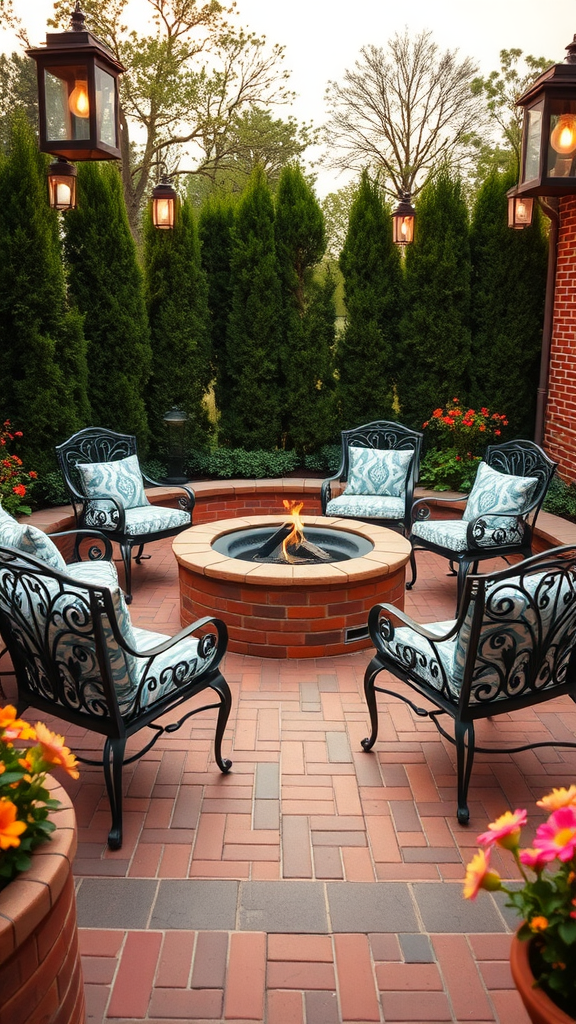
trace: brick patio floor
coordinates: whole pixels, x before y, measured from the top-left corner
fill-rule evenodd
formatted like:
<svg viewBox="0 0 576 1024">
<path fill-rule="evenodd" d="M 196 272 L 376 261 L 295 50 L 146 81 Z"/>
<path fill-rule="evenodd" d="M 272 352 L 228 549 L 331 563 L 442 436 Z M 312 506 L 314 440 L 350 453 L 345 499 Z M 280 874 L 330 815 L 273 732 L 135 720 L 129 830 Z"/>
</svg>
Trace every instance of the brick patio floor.
<svg viewBox="0 0 576 1024">
<path fill-rule="evenodd" d="M 508 965 L 509 938 L 517 922 L 500 900 L 483 892 L 476 903 L 465 902 L 461 896 L 464 868 L 480 831 L 504 809 L 527 806 L 533 830 L 540 821 L 534 801 L 553 786 L 570 783 L 576 776 L 576 751 L 546 748 L 514 755 L 477 756 L 470 789 L 471 826 L 466 830 L 456 824 L 454 752 L 428 721 L 416 718 L 405 704 L 380 698 L 380 735 L 372 754 L 359 747 L 369 727 L 361 683 L 370 651 L 335 658 L 270 662 L 228 653 L 223 666 L 233 694 L 233 709 L 222 752 L 235 763 L 229 776 L 221 776 L 212 758 L 213 712 L 192 720 L 179 732 L 164 739 L 138 763 L 125 769 L 124 846 L 115 853 L 106 848 L 109 814 L 101 770 L 83 767 L 79 782 L 64 781 L 76 808 L 80 843 L 75 865 L 79 919 L 89 1022 L 265 1022 L 269 1024 L 338 1024 L 342 1022 L 488 1022 L 527 1024 L 528 1020 L 513 985 Z M 170 540 L 151 548 L 152 559 L 134 568 L 133 620 L 140 626 L 175 634 L 179 628 L 177 571 Z M 570 699 L 561 700 L 479 725 L 479 743 L 574 738 L 576 709 Z M 447 563 L 428 552 L 420 554 L 417 589 L 407 595 L 407 612 L 420 621 L 449 618 L 453 614 L 456 580 L 446 576 Z M 69 745 L 88 755 L 96 739 L 67 727 Z M 492 863 L 506 878 L 513 874 L 510 861 L 496 853 Z"/>
</svg>

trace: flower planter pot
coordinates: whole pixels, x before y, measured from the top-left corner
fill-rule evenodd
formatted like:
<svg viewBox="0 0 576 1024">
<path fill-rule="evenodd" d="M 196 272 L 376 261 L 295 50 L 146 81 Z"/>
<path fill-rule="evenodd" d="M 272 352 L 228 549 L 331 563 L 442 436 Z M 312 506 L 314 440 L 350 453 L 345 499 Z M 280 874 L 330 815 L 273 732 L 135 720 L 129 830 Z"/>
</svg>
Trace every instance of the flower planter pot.
<svg viewBox="0 0 576 1024">
<path fill-rule="evenodd" d="M 535 979 L 530 964 L 529 957 L 530 941 L 521 941 L 514 934 L 510 952 L 510 963 L 513 979 L 529 1017 L 533 1024 L 574 1024 L 574 1018 L 568 1015 L 555 1004 L 540 987 L 533 988 Z"/>
<path fill-rule="evenodd" d="M 82 972 L 78 942 L 75 893 L 72 871 L 72 863 L 77 843 L 76 821 L 72 805 L 65 791 L 52 778 L 47 782 L 52 796 L 61 802 L 61 808 L 50 815 L 57 827 L 51 839 L 36 849 L 32 856 L 32 867 L 18 876 L 0 891 L 0 1024 L 26 1024 L 33 1021 L 37 1024 L 85 1024 L 85 1005 Z"/>
</svg>

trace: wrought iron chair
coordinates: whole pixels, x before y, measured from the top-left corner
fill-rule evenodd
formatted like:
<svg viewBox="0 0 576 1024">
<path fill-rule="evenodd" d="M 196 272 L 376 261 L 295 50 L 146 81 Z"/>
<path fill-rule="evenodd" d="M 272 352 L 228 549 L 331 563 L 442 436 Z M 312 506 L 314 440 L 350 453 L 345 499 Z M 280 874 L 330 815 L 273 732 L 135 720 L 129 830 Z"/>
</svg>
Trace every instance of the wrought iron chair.
<svg viewBox="0 0 576 1024">
<path fill-rule="evenodd" d="M 108 586 L 82 582 L 13 547 L 0 546 L 0 632 L 12 662 L 17 685 L 17 708 L 20 715 L 30 706 L 105 737 L 102 759 L 96 761 L 76 755 L 83 764 L 102 765 L 113 820 L 107 843 L 112 850 L 120 848 L 122 841 L 122 769 L 146 753 L 164 733 L 176 731 L 191 715 L 218 708 L 214 745 L 216 762 L 223 773 L 228 772 L 232 763 L 221 756 L 221 744 L 231 707 L 231 693 L 219 667 L 227 646 L 227 628 L 221 620 L 210 617 L 200 619 L 173 637 L 133 627 L 124 597 L 117 584 Z M 217 694 L 217 702 L 193 708 L 177 721 L 167 725 L 156 724 L 158 719 L 209 687 Z M 127 739 L 147 726 L 154 733 L 137 753 L 124 757 Z"/>
<path fill-rule="evenodd" d="M 174 484 L 174 489 L 181 492 L 177 508 L 164 508 L 150 504 L 143 486 L 165 486 L 147 477 L 139 468 L 136 436 L 120 434 L 103 428 L 89 427 L 77 433 L 55 448 L 66 485 L 70 493 L 78 527 L 94 527 L 107 533 L 111 539 L 119 544 L 125 571 L 126 602 L 131 603 L 131 570 L 132 548 L 137 545 L 136 564 L 151 556 L 143 555 L 144 545 L 153 541 L 176 535 L 191 525 L 195 498 L 192 488 Z"/>
<path fill-rule="evenodd" d="M 377 692 L 404 699 L 418 716 L 429 716 L 444 737 L 456 746 L 457 776 L 457 819 L 462 825 L 469 822 L 467 795 L 475 751 L 483 753 L 511 753 L 542 746 L 576 747 L 576 743 L 560 741 L 539 742 L 506 748 L 475 746 L 474 721 L 536 705 L 567 693 L 576 702 L 576 546 L 565 546 L 549 550 L 495 574 L 467 576 L 463 596 L 457 620 L 418 624 L 392 605 L 380 604 L 371 609 L 368 626 L 376 651 L 364 675 L 364 690 L 371 721 L 371 735 L 361 742 L 365 751 L 371 750 L 378 736 Z M 403 693 L 375 682 L 379 672 L 388 671 L 436 706 L 434 710 L 418 707 Z M 445 731 L 437 719 L 445 714 L 454 720 L 454 736 Z"/>
<path fill-rule="evenodd" d="M 487 448 L 461 519 L 432 519 L 429 498 L 414 501 L 411 514 L 412 523 L 410 533 L 412 578 L 407 584 L 407 590 L 414 586 L 417 576 L 415 551 L 419 549 L 432 550 L 448 559 L 452 567 L 457 562 L 457 608 L 460 602 L 465 577 L 471 565 L 475 573 L 481 560 L 518 554 L 525 558 L 531 556 L 534 526 L 557 464 L 534 442 L 527 440 L 516 440 L 499 445 L 492 445 Z M 434 503 L 448 509 L 459 505 L 463 498 L 437 498 Z"/>
<path fill-rule="evenodd" d="M 322 483 L 321 492 L 322 515 L 356 518 L 392 526 L 405 533 L 409 530 L 414 487 L 418 479 L 422 434 L 397 423 L 386 421 L 376 421 L 351 429 L 342 431 L 342 460 L 338 471 Z M 334 481 L 347 482 L 344 492 L 333 498 L 331 485 Z"/>
</svg>

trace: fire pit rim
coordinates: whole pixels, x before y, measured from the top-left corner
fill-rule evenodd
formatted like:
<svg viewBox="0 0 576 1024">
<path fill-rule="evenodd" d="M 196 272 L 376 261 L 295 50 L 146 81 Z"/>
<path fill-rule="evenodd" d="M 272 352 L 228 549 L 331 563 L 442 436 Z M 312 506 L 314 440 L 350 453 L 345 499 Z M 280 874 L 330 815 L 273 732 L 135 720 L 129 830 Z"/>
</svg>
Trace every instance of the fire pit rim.
<svg viewBox="0 0 576 1024">
<path fill-rule="evenodd" d="M 217 538 L 233 531 L 257 527 L 280 526 L 286 521 L 286 514 L 236 517 L 193 526 L 174 538 L 173 551 L 179 563 L 204 575 L 218 579 L 284 585 L 293 580 L 332 583 L 342 583 L 347 577 L 356 581 L 381 576 L 383 571 L 392 572 L 406 564 L 410 555 L 410 544 L 404 537 L 388 528 L 339 517 L 302 516 L 303 525 L 335 529 L 369 537 L 374 546 L 369 553 L 338 563 L 302 564 L 256 563 L 215 552 L 210 543 Z"/>
</svg>

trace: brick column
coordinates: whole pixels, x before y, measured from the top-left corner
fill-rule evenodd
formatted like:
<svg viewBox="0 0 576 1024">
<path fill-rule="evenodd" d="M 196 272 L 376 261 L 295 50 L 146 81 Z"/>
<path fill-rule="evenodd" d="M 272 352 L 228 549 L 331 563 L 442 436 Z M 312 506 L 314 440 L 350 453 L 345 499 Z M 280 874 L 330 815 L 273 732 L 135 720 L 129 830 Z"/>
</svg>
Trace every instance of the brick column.
<svg viewBox="0 0 576 1024">
<path fill-rule="evenodd" d="M 549 456 L 559 462 L 558 473 L 567 482 L 576 481 L 576 195 L 559 199 L 559 228 L 553 326 L 550 362 L 549 385 L 545 421 L 544 446 Z"/>
</svg>

